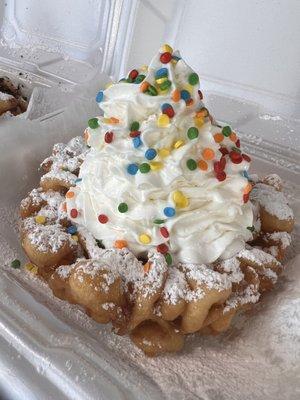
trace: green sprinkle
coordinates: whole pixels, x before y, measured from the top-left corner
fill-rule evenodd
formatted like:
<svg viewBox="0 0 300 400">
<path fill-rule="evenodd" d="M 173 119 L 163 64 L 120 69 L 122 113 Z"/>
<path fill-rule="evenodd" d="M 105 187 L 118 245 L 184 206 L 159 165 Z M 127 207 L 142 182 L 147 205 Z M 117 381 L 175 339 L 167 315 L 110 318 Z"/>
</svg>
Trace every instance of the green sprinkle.
<svg viewBox="0 0 300 400">
<path fill-rule="evenodd" d="M 99 122 L 97 118 L 93 118 L 88 121 L 88 125 L 91 129 L 95 129 L 99 127 Z"/>
<path fill-rule="evenodd" d="M 155 224 L 159 225 L 164 223 L 166 221 L 162 219 L 156 219 L 152 222 Z"/>
<path fill-rule="evenodd" d="M 233 146 L 231 149 L 236 152 L 241 153 L 241 150 L 237 147 Z"/>
<path fill-rule="evenodd" d="M 104 246 L 102 240 L 100 240 L 96 239 L 96 242 L 99 248 L 103 248 L 104 250 Z"/>
<path fill-rule="evenodd" d="M 197 164 L 195 160 L 192 159 L 188 159 L 190 160 L 187 160 L 186 164 L 188 169 L 192 171 L 196 169 L 197 168 Z"/>
<path fill-rule="evenodd" d="M 130 127 L 130 131 L 138 131 L 140 126 L 139 122 L 137 121 L 133 121 Z"/>
<path fill-rule="evenodd" d="M 198 129 L 195 127 L 190 127 L 187 132 L 187 135 L 190 140 L 192 140 L 198 137 L 199 133 Z"/>
<path fill-rule="evenodd" d="M 171 87 L 172 83 L 170 80 L 167 80 L 163 82 L 159 85 L 160 90 L 161 89 L 162 90 L 166 90 Z"/>
<path fill-rule="evenodd" d="M 150 170 L 150 165 L 147 163 L 142 163 L 139 167 L 140 172 L 143 173 L 148 173 Z"/>
<path fill-rule="evenodd" d="M 134 82 L 135 83 L 137 84 L 142 82 L 145 78 L 146 76 L 142 74 L 139 74 L 136 78 Z"/>
<path fill-rule="evenodd" d="M 132 77 L 131 79 L 129 76 L 126 80 L 127 83 L 133 83 Z"/>
<path fill-rule="evenodd" d="M 121 213 L 124 213 L 128 211 L 128 206 L 127 204 L 123 202 L 124 203 L 120 203 L 118 207 L 118 211 Z"/>
<path fill-rule="evenodd" d="M 191 73 L 188 78 L 188 80 L 189 84 L 194 86 L 194 85 L 198 84 L 199 80 L 199 77 L 197 73 Z"/>
<path fill-rule="evenodd" d="M 16 259 L 11 262 L 11 267 L 16 269 L 20 268 L 21 264 L 20 260 Z"/>
<path fill-rule="evenodd" d="M 147 90 L 147 93 L 151 95 L 152 96 L 157 96 L 158 93 L 156 88 L 154 86 L 150 85 L 149 86 Z"/>
<path fill-rule="evenodd" d="M 247 227 L 248 230 L 252 232 L 254 232 L 255 231 L 255 227 L 254 226 L 251 226 Z"/>
<path fill-rule="evenodd" d="M 229 137 L 232 132 L 231 128 L 229 127 L 231 126 L 225 126 L 224 128 L 223 126 L 222 133 L 225 137 Z"/>
<path fill-rule="evenodd" d="M 171 265 L 173 261 L 172 258 L 171 254 L 170 253 L 166 253 L 165 255 L 165 259 L 168 265 Z"/>
</svg>

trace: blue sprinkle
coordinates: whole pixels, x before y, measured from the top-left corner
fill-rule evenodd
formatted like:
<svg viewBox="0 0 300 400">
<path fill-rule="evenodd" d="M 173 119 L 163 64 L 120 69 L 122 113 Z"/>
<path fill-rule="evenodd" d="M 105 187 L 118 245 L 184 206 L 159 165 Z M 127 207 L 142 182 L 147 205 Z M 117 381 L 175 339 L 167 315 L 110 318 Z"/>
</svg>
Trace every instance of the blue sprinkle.
<svg viewBox="0 0 300 400">
<path fill-rule="evenodd" d="M 138 165 L 133 163 L 134 164 L 129 164 L 127 167 L 127 172 L 131 175 L 135 175 L 138 171 L 139 167 L 138 169 Z"/>
<path fill-rule="evenodd" d="M 169 108 L 171 107 L 171 105 L 167 103 L 163 103 L 165 104 L 162 104 L 161 108 L 162 112 L 163 112 Z"/>
<path fill-rule="evenodd" d="M 82 178 L 78 178 L 75 180 L 75 184 L 80 183 L 82 180 Z"/>
<path fill-rule="evenodd" d="M 134 148 L 137 148 L 142 145 L 142 142 L 139 136 L 134 138 L 133 139 L 133 144 Z"/>
<path fill-rule="evenodd" d="M 176 212 L 174 208 L 172 207 L 165 207 L 164 210 L 164 214 L 168 217 L 172 217 L 174 216 Z"/>
<path fill-rule="evenodd" d="M 247 171 L 245 169 L 242 173 L 242 174 L 246 179 L 250 180 L 250 178 Z"/>
<path fill-rule="evenodd" d="M 96 97 L 96 102 L 99 103 L 103 100 L 104 96 L 104 95 L 103 91 L 99 91 Z"/>
<path fill-rule="evenodd" d="M 72 235 L 76 233 L 77 231 L 77 227 L 73 225 L 69 226 L 67 229 L 67 233 L 71 234 Z"/>
<path fill-rule="evenodd" d="M 189 100 L 191 96 L 190 97 L 190 93 L 186 90 L 181 90 L 180 95 L 181 93 L 181 99 L 185 100 L 185 101 Z"/>
<path fill-rule="evenodd" d="M 145 158 L 148 160 L 152 160 L 156 157 L 157 153 L 155 149 L 152 148 L 148 149 L 145 153 Z"/>
<path fill-rule="evenodd" d="M 169 76 L 168 75 L 168 69 L 166 68 L 162 68 L 158 69 L 155 73 L 155 78 L 158 79 L 165 77 Z"/>
</svg>

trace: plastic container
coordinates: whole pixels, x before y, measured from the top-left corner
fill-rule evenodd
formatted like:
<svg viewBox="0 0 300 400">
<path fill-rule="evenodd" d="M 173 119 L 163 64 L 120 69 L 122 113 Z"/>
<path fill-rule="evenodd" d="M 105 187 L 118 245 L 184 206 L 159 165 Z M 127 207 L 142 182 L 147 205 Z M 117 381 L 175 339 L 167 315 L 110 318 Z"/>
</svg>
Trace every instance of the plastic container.
<svg viewBox="0 0 300 400">
<path fill-rule="evenodd" d="M 0 248 L 4 265 L 14 258 L 25 259 L 17 236 L 17 210 L 20 200 L 38 181 L 37 166 L 49 152 L 52 144 L 82 133 L 87 120 L 98 108 L 86 101 L 99 90 L 99 76 L 118 79 L 130 68 L 148 62 L 162 42 L 170 42 L 199 73 L 206 103 L 218 120 L 232 124 L 239 132 L 245 149 L 253 158 L 252 172 L 260 174 L 276 172 L 286 180 L 286 189 L 299 222 L 300 214 L 299 149 L 297 79 L 295 72 L 297 52 L 292 52 L 290 42 L 299 30 L 298 16 L 299 4 L 298 0 L 277 1 L 275 6 L 267 0 L 246 5 L 238 0 L 212 2 L 161 0 L 12 0 L 0 3 L 0 72 L 22 80 L 31 92 L 36 87 L 62 90 L 76 97 L 74 104 L 69 106 L 70 96 L 63 97 L 59 104 L 59 111 L 49 116 L 48 109 L 35 121 L 7 120 L 1 129 L 0 186 Z M 277 293 L 265 299 L 259 314 L 250 316 L 248 322 L 241 321 L 226 335 L 218 339 L 189 338 L 184 352 L 178 355 L 169 355 L 156 359 L 146 359 L 126 338 L 114 337 L 109 328 L 100 326 L 86 316 L 78 307 L 69 305 L 54 298 L 47 287 L 23 273 L 3 267 L 0 272 L 0 398 L 17 400 L 84 399 L 152 399 L 251 399 L 256 400 L 277 398 L 293 400 L 297 398 L 299 348 L 296 333 L 300 331 L 299 314 L 298 257 L 288 274 L 288 279 L 278 288 Z M 283 34 L 286 43 L 284 57 L 285 69 L 277 75 L 274 71 L 263 81 L 269 70 L 280 63 L 282 56 L 269 45 L 282 39 Z M 299 252 L 299 225 L 296 225 L 294 253 Z M 287 80 L 286 86 L 280 81 L 280 90 L 275 88 L 276 79 Z M 250 58 L 257 47 L 259 51 L 255 60 Z M 259 32 L 251 35 L 254 25 Z M 278 29 L 278 20 L 285 29 Z"/>
</svg>

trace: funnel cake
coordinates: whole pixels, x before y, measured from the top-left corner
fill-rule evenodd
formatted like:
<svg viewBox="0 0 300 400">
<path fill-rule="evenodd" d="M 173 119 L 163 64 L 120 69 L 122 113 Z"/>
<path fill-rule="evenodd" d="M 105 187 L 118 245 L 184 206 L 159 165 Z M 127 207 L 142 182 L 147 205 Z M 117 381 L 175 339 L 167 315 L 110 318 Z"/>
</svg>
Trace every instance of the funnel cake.
<svg viewBox="0 0 300 400">
<path fill-rule="evenodd" d="M 290 244 L 294 220 L 293 214 L 283 193 L 281 179 L 273 174 L 257 182 L 250 179 L 248 172 L 251 158 L 242 151 L 238 135 L 228 126 L 221 127 L 216 124 L 203 103 L 197 74 L 166 44 L 153 59 L 150 66 L 132 70 L 127 77 L 98 94 L 96 99 L 105 115 L 90 120 L 82 138 L 74 138 L 67 144 L 55 144 L 52 154 L 41 165 L 42 175 L 39 188 L 33 190 L 21 204 L 21 236 L 24 250 L 57 297 L 83 307 L 88 315 L 100 323 L 111 323 L 116 334 L 128 334 L 133 342 L 149 356 L 178 351 L 182 348 L 185 335 L 195 332 L 217 334 L 228 329 L 234 316 L 259 301 L 263 293 L 272 289 L 284 267 L 282 263 L 286 250 Z"/>
</svg>

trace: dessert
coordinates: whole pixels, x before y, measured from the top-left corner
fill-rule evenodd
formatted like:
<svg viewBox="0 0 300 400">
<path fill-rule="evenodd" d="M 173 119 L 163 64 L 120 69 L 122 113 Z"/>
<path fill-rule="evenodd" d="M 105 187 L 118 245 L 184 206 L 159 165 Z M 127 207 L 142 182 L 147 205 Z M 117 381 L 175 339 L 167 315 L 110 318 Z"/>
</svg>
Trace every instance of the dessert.
<svg viewBox="0 0 300 400">
<path fill-rule="evenodd" d="M 50 157 L 43 161 L 40 187 L 31 191 L 21 204 L 21 235 L 23 247 L 33 266 L 31 270 L 47 281 L 55 296 L 82 306 L 90 317 L 101 323 L 111 322 L 115 333 L 128 334 L 134 343 L 150 356 L 182 349 L 185 335 L 191 333 L 216 334 L 227 330 L 234 316 L 259 301 L 263 293 L 272 289 L 284 267 L 281 262 L 290 243 L 294 220 L 293 214 L 283 193 L 280 178 L 271 174 L 260 181 L 254 181 L 248 174 L 251 158 L 242 151 L 238 135 L 228 126 L 218 126 L 203 103 L 197 75 L 170 46 L 164 45 L 148 66 L 132 70 L 126 78 L 99 92 L 96 99 L 105 115 L 90 119 L 82 138 L 74 138 L 67 144 L 56 144 Z"/>
<path fill-rule="evenodd" d="M 0 80 L 0 118 L 5 119 L 18 115 L 26 111 L 28 106 L 27 99 L 22 95 L 21 90 L 21 84 L 17 88 L 8 77 L 2 77 Z"/>
</svg>

